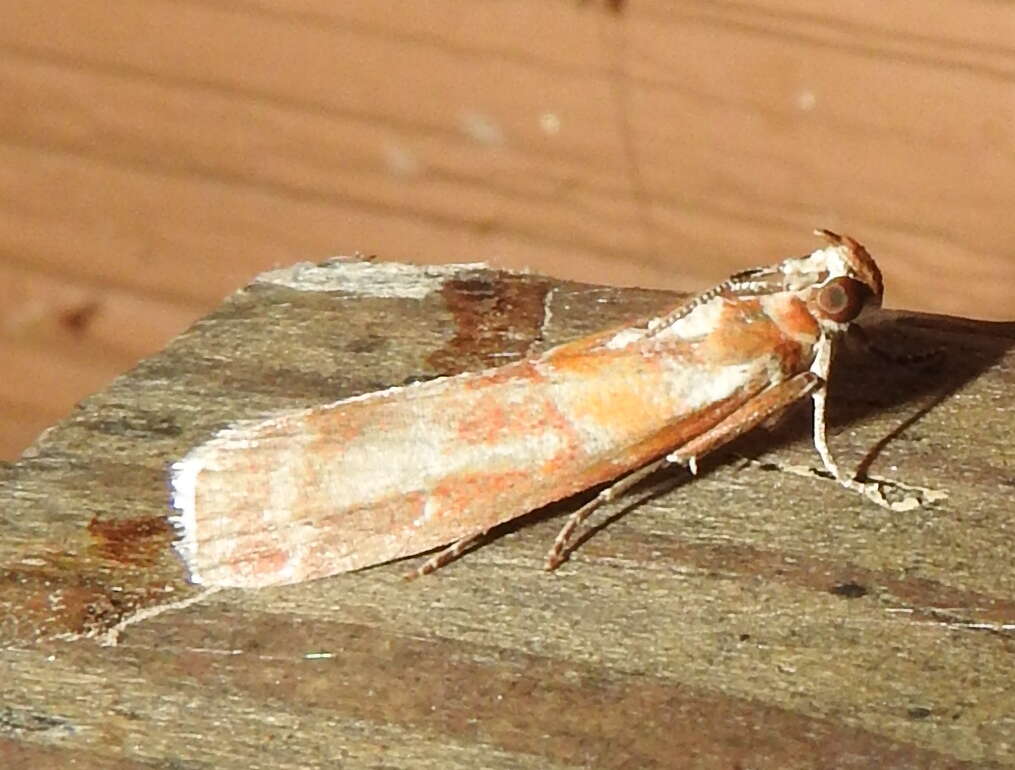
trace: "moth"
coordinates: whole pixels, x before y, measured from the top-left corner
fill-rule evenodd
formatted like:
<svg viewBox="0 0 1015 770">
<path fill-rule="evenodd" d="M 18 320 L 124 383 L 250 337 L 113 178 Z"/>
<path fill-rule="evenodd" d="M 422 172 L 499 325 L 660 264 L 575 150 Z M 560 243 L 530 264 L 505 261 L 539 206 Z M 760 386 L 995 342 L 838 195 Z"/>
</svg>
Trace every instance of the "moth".
<svg viewBox="0 0 1015 770">
<path fill-rule="evenodd" d="M 659 316 L 588 336 L 504 366 L 371 393 L 230 426 L 171 466 L 172 522 L 180 535 L 175 545 L 194 583 L 225 587 L 256 587 L 307 581 L 445 547 L 417 570 L 423 575 L 454 559 L 496 525 L 605 482 L 614 482 L 569 518 L 547 554 L 549 570 L 562 563 L 577 529 L 593 510 L 664 466 L 681 464 L 695 473 L 697 460 L 807 396 L 814 400 L 813 441 L 825 470 L 841 484 L 889 507 L 879 484 L 844 475 L 833 458 L 826 440 L 826 389 L 834 344 L 865 307 L 881 305 L 883 276 L 865 248 L 851 238 L 820 229 L 825 245 L 807 256 L 744 271 Z"/>
</svg>

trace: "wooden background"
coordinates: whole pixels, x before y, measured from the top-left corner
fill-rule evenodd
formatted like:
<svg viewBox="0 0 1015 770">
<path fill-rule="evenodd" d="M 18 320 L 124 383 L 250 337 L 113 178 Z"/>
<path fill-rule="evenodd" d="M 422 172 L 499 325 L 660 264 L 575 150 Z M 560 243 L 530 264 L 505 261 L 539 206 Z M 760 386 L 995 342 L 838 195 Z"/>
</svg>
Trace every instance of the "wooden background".
<svg viewBox="0 0 1015 770">
<path fill-rule="evenodd" d="M 1015 8 L 987 0 L 820 4 L 789 0 L 699 2 L 534 0 L 336 3 L 324 0 L 54 1 L 5 4 L 0 41 L 0 457 L 11 458 L 80 399 L 158 348 L 257 272 L 274 265 L 356 252 L 418 262 L 483 261 L 590 281 L 695 289 L 736 269 L 810 250 L 812 227 L 843 229 L 867 243 L 887 273 L 888 305 L 985 318 L 1010 318 L 1015 266 Z"/>
</svg>

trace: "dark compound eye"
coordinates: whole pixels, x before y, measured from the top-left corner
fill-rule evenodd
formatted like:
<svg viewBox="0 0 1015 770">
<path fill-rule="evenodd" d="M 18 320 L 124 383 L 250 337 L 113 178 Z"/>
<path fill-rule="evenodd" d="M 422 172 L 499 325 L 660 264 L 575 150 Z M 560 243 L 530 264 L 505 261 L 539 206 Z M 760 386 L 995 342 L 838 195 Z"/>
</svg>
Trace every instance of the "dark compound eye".
<svg viewBox="0 0 1015 770">
<path fill-rule="evenodd" d="M 862 282 L 846 277 L 838 277 L 830 281 L 820 289 L 816 299 L 817 307 L 823 315 L 836 322 L 841 323 L 851 321 L 859 315 L 870 295 L 870 291 Z"/>
</svg>

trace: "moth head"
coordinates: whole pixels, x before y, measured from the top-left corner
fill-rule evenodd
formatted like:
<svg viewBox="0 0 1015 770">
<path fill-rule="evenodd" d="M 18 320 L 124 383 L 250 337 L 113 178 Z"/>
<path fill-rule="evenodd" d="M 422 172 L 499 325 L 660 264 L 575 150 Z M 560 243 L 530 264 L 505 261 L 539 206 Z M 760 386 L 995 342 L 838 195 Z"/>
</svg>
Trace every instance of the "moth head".
<svg viewBox="0 0 1015 770">
<path fill-rule="evenodd" d="M 801 259 L 786 260 L 781 266 L 786 289 L 797 292 L 805 299 L 812 314 L 827 327 L 836 328 L 852 322 L 866 307 L 879 307 L 882 299 L 883 285 L 881 273 L 873 259 L 863 246 L 851 238 L 826 230 L 819 230 L 815 232 L 829 244 Z"/>
</svg>

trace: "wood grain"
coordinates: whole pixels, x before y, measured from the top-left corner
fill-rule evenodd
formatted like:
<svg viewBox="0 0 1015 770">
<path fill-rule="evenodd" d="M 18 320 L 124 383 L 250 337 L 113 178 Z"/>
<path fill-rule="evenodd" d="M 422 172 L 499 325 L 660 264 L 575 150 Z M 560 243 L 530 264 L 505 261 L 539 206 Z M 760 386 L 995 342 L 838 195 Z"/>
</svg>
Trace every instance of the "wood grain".
<svg viewBox="0 0 1015 770">
<path fill-rule="evenodd" d="M 259 270 L 304 259 L 359 252 L 426 263 L 483 260 L 605 283 L 698 289 L 744 267 L 805 251 L 804 234 L 816 226 L 851 232 L 868 244 L 885 268 L 890 306 L 987 318 L 1010 318 L 1015 265 L 1008 222 L 1015 195 L 1015 11 L 989 0 L 880 7 L 856 1 L 818 9 L 797 0 L 755 2 L 460 2 L 338 4 L 309 0 L 290 3 L 128 0 L 113 7 L 93 0 L 60 0 L 6 8 L 0 32 L 0 283 L 55 281 L 75 296 L 119 294 L 132 309 L 122 328 L 136 352 L 91 357 L 93 373 L 62 357 L 70 339 L 86 350 L 102 343 L 84 335 L 31 342 L 26 371 L 0 381 L 0 411 L 10 416 L 0 436 L 0 456 L 12 457 L 55 415 L 159 346 Z M 2 353 L 20 344 L 7 318 L 30 314 L 36 298 L 28 293 L 7 302 L 0 317 Z"/>
<path fill-rule="evenodd" d="M 804 410 L 709 460 L 693 481 L 665 473 L 617 504 L 556 574 L 541 571 L 542 558 L 574 499 L 526 517 L 432 577 L 405 583 L 414 559 L 297 586 L 207 594 L 186 583 L 166 522 L 166 466 L 226 423 L 426 377 L 502 363 L 505 349 L 519 356 L 675 302 L 673 294 L 583 285 L 471 267 L 446 272 L 348 261 L 320 268 L 329 281 L 291 282 L 292 270 L 264 276 L 155 356 L 83 403 L 16 463 L 0 465 L 0 681 L 0 757 L 8 768 L 75 764 L 82 767 L 204 766 L 221 768 L 398 767 L 1013 768 L 1015 581 L 1011 505 L 1012 350 L 1015 326 L 908 313 L 882 312 L 866 328 L 883 347 L 912 353 L 941 347 L 941 355 L 917 369 L 888 366 L 868 354 L 845 350 L 833 374 L 832 445 L 843 465 L 948 491 L 948 499 L 916 511 L 889 514 L 837 485 L 791 472 L 816 463 Z"/>
</svg>

